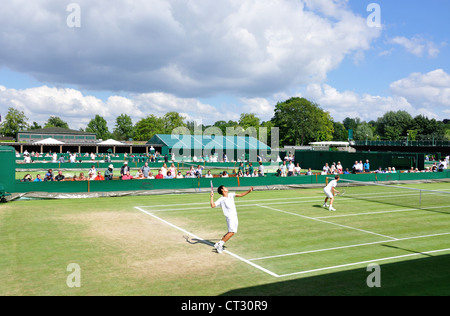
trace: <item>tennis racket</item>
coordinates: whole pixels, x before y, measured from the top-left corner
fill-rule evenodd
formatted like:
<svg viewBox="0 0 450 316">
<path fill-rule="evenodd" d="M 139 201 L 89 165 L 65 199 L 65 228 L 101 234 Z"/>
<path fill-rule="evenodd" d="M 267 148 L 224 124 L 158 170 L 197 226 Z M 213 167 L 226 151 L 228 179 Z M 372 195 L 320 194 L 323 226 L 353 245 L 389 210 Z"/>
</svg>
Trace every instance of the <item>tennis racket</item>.
<svg viewBox="0 0 450 316">
<path fill-rule="evenodd" d="M 345 195 L 346 191 L 347 190 L 343 189 L 336 195 L 341 196 Z"/>
<path fill-rule="evenodd" d="M 212 180 L 210 181 L 211 187 L 211 193 L 215 192 L 214 191 L 213 181 Z"/>
</svg>

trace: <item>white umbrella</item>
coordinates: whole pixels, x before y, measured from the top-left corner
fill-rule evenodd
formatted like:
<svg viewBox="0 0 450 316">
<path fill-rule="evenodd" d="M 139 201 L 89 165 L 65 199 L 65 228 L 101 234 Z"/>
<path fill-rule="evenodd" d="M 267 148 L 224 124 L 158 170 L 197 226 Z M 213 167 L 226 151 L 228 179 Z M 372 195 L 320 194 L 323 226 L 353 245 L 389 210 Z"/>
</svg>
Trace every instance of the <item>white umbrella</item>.
<svg viewBox="0 0 450 316">
<path fill-rule="evenodd" d="M 48 138 L 38 141 L 36 141 L 35 144 L 53 145 L 61 144 L 65 144 L 65 143 L 52 138 Z"/>
<path fill-rule="evenodd" d="M 97 143 L 100 145 L 122 145 L 124 144 L 120 142 L 112 139 L 110 139 Z"/>
</svg>

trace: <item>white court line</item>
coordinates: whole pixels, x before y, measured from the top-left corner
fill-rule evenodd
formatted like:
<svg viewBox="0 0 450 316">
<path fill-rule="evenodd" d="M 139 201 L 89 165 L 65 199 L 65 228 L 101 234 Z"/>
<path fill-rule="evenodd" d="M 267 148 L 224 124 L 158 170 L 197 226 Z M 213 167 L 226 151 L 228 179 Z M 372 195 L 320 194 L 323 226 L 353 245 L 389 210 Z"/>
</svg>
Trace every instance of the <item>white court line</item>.
<svg viewBox="0 0 450 316">
<path fill-rule="evenodd" d="M 374 245 L 384 243 L 389 243 L 399 241 L 405 241 L 415 239 L 428 238 L 440 236 L 450 235 L 450 233 L 438 233 L 440 234 L 435 234 L 419 236 L 400 238 L 396 240 L 386 240 L 374 242 L 357 244 L 351 245 L 343 246 L 328 248 L 314 250 L 299 252 L 290 253 L 270 256 L 256 258 L 248 259 L 250 261 L 254 261 L 270 259 L 283 257 L 299 255 L 306 254 L 321 252 L 331 251 L 335 250 L 352 248 L 357 247 L 363 246 Z"/>
<path fill-rule="evenodd" d="M 434 206 L 436 207 L 418 208 L 399 209 L 397 210 L 380 211 L 372 212 L 360 213 L 348 214 L 332 215 L 330 216 L 316 217 L 317 219 L 328 218 L 332 218 L 347 217 L 363 215 L 371 215 L 389 213 L 405 212 L 418 211 L 425 211 L 431 209 L 449 208 L 447 207 L 449 206 Z"/>
<path fill-rule="evenodd" d="M 151 213 L 146 211 L 139 207 L 135 207 L 135 208 L 143 213 L 148 215 L 184 233 L 190 236 L 203 242 L 212 245 L 210 246 L 214 246 L 214 244 L 189 232 L 155 215 Z M 241 261 L 270 275 L 278 278 L 280 276 L 279 275 L 275 273 L 249 261 L 227 250 L 224 250 L 223 252 L 232 256 Z"/>
<path fill-rule="evenodd" d="M 279 275 L 279 277 L 284 277 L 305 274 L 315 272 L 317 272 L 334 269 L 352 266 L 357 265 L 367 264 L 377 262 L 397 259 L 415 256 L 424 255 L 441 252 L 445 252 L 450 251 L 450 247 L 446 249 L 434 250 L 430 251 L 410 254 L 398 256 L 383 258 L 364 261 L 352 263 L 333 266 L 315 269 L 297 272 Z"/>
<path fill-rule="evenodd" d="M 390 236 L 384 235 L 369 231 L 345 225 L 343 225 L 331 222 L 316 218 L 302 215 L 277 209 L 271 207 L 260 205 L 258 205 L 264 208 L 279 212 L 288 214 L 312 220 L 317 221 L 324 223 L 341 227 L 366 233 L 379 236 L 393 240 L 397 240 L 399 239 Z"/>
<path fill-rule="evenodd" d="M 400 240 L 404 240 L 421 237 L 416 237 L 399 239 L 347 226 L 321 220 L 321 218 L 325 218 L 345 216 L 352 216 L 394 212 L 422 210 L 417 208 L 413 209 L 378 212 L 340 215 L 314 218 L 284 211 L 261 205 L 261 200 L 248 200 L 242 203 L 259 202 L 256 206 L 262 207 L 296 216 L 302 217 L 322 222 L 368 233 L 388 238 L 391 239 L 382 242 L 390 242 Z M 251 259 L 245 259 L 229 251 L 223 251 L 239 260 L 248 264 L 276 278 L 321 271 L 354 265 L 405 257 L 412 256 L 410 255 L 377 259 L 369 261 L 354 263 L 337 266 L 316 269 L 280 275 L 251 262 L 250 260 L 259 260 L 259 258 Z M 171 223 L 164 220 L 153 214 L 142 209 L 143 208 L 148 208 L 174 206 L 184 206 L 184 209 L 169 209 L 175 211 L 182 210 L 186 210 L 186 203 L 184 204 L 161 205 L 134 207 L 138 210 L 161 221 L 174 228 L 190 236 L 213 246 L 213 244 Z M 294 198 L 267 199 L 262 202 L 269 201 L 266 205 L 281 204 L 308 203 L 313 202 L 320 202 L 319 197 L 298 197 Z M 448 248 L 443 250 L 439 250 L 421 253 L 423 254 L 449 250 Z M 209 209 L 209 207 L 195 207 L 187 209 Z M 189 203 L 189 205 L 206 205 L 202 202 L 200 203 Z M 356 247 L 357 245 L 349 246 L 337 247 L 337 249 L 342 248 Z M 238 206 L 255 206 L 255 204 L 241 204 Z M 446 235 L 450 233 L 446 233 L 444 234 L 435 234 L 438 235 Z M 317 250 L 314 252 L 325 251 L 323 250 Z M 312 198 L 316 200 L 305 200 Z M 354 200 L 347 200 L 347 202 L 351 202 Z M 432 208 L 442 208 L 440 207 L 429 207 Z M 282 257 L 287 255 L 278 255 Z M 289 202 L 286 200 L 294 200 Z M 157 210 L 160 211 L 167 211 L 165 210 Z M 414 255 L 421 255 L 419 254 L 411 254 Z M 156 211 L 153 208 L 152 211 Z"/>
</svg>

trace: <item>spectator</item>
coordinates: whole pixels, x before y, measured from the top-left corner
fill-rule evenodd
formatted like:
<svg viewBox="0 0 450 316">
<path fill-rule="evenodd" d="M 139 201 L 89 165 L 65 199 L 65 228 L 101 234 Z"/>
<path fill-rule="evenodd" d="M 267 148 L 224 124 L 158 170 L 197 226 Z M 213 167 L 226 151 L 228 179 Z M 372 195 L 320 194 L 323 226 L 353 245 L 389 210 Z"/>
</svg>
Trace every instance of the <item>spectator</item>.
<svg viewBox="0 0 450 316">
<path fill-rule="evenodd" d="M 136 178 L 139 179 L 145 179 L 144 175 L 141 169 L 139 169 L 136 174 Z"/>
<path fill-rule="evenodd" d="M 195 171 L 195 176 L 201 178 L 202 176 L 202 172 L 203 168 L 199 165 L 198 165 L 196 170 Z"/>
<path fill-rule="evenodd" d="M 324 167 L 322 169 L 322 173 L 320 174 L 325 175 L 331 172 L 328 163 L 325 163 Z"/>
<path fill-rule="evenodd" d="M 251 162 L 249 162 L 248 166 L 248 170 L 251 175 L 253 175 L 254 171 L 254 168 Z"/>
<path fill-rule="evenodd" d="M 121 168 L 120 174 L 121 176 L 122 177 L 128 173 L 126 172 L 130 172 L 131 170 L 132 169 L 128 166 L 128 162 L 126 160 Z"/>
<path fill-rule="evenodd" d="M 297 163 L 297 164 L 294 168 L 294 174 L 296 175 L 300 175 L 301 173 L 301 166 L 300 168 L 299 163 Z"/>
<path fill-rule="evenodd" d="M 259 174 L 260 176 L 264 176 L 264 166 L 262 161 L 259 161 L 259 168 L 258 166 Z"/>
<path fill-rule="evenodd" d="M 364 172 L 365 172 L 369 173 L 370 171 L 370 165 L 369 160 L 366 160 L 366 161 L 363 166 L 364 168 Z"/>
<path fill-rule="evenodd" d="M 163 165 L 160 170 L 162 171 L 162 174 L 164 178 L 167 174 L 167 167 L 166 163 L 163 163 Z"/>
<path fill-rule="evenodd" d="M 161 169 L 158 171 L 158 173 L 155 178 L 156 179 L 163 179 L 164 177 L 164 176 Z"/>
<path fill-rule="evenodd" d="M 213 175 L 212 175 L 210 170 L 208 170 L 206 176 L 205 174 L 205 178 L 213 178 Z"/>
<path fill-rule="evenodd" d="M 53 173 L 52 169 L 49 169 L 45 176 L 44 181 L 54 181 L 53 174 Z"/>
<path fill-rule="evenodd" d="M 167 171 L 167 173 L 165 177 L 163 178 L 166 179 L 173 179 L 174 178 L 171 172 L 172 171 Z"/>
<path fill-rule="evenodd" d="M 287 175 L 290 176 L 294 176 L 294 168 L 295 168 L 294 164 L 292 160 L 289 160 L 288 168 L 287 166 L 288 171 Z"/>
<path fill-rule="evenodd" d="M 130 171 L 126 171 L 126 174 L 122 176 L 122 180 L 129 180 L 133 179 L 133 176 L 131 176 Z"/>
<path fill-rule="evenodd" d="M 37 174 L 36 177 L 33 182 L 41 182 L 44 180 L 41 179 L 41 175 L 39 174 Z"/>
<path fill-rule="evenodd" d="M 94 180 L 96 176 L 97 172 L 95 166 L 96 165 L 92 165 L 88 172 L 88 176 L 90 180 Z"/>
<path fill-rule="evenodd" d="M 102 175 L 100 170 L 97 174 L 97 176 L 93 179 L 96 181 L 104 181 L 105 179 Z"/>
<path fill-rule="evenodd" d="M 283 161 L 282 165 L 280 165 L 280 176 L 282 177 L 286 177 L 287 175 L 287 170 L 286 161 Z"/>
<path fill-rule="evenodd" d="M 181 172 L 182 171 L 179 171 L 176 177 L 176 179 L 183 179 L 184 178 Z"/>
<path fill-rule="evenodd" d="M 362 173 L 364 169 L 363 164 L 361 159 L 357 165 L 357 171 L 358 173 Z"/>
<path fill-rule="evenodd" d="M 169 170 L 173 176 L 174 176 L 178 173 L 176 172 L 177 170 L 175 166 L 173 162 L 169 168 Z"/>
<path fill-rule="evenodd" d="M 357 173 L 358 167 L 358 163 L 356 160 L 354 164 L 352 167 L 352 173 L 355 174 Z"/>
<path fill-rule="evenodd" d="M 79 181 L 83 181 L 87 180 L 87 179 L 82 171 L 79 175 L 78 180 Z"/>
<path fill-rule="evenodd" d="M 336 167 L 338 174 L 342 174 L 343 172 L 343 167 L 340 161 L 339 160 L 336 166 Z"/>
<path fill-rule="evenodd" d="M 147 178 L 148 178 L 150 170 L 150 167 L 148 166 L 148 162 L 145 162 L 144 166 L 141 169 L 142 172 L 144 177 Z"/>
<path fill-rule="evenodd" d="M 238 173 L 242 174 L 242 176 L 245 172 L 245 167 L 243 163 L 244 162 L 241 162 L 238 168 Z"/>
<path fill-rule="evenodd" d="M 24 162 L 27 163 L 32 163 L 32 160 L 29 154 L 23 156 L 26 158 L 24 158 Z"/>
<path fill-rule="evenodd" d="M 33 181 L 32 178 L 31 174 L 26 174 L 22 180 L 20 181 L 23 182 L 31 182 Z"/>
<path fill-rule="evenodd" d="M 58 174 L 55 178 L 56 181 L 63 181 L 65 180 L 65 176 L 63 175 L 61 169 L 60 171 L 59 169 Z"/>
<path fill-rule="evenodd" d="M 105 180 L 113 180 L 113 166 L 111 163 L 108 167 L 108 168 L 105 172 Z"/>
</svg>

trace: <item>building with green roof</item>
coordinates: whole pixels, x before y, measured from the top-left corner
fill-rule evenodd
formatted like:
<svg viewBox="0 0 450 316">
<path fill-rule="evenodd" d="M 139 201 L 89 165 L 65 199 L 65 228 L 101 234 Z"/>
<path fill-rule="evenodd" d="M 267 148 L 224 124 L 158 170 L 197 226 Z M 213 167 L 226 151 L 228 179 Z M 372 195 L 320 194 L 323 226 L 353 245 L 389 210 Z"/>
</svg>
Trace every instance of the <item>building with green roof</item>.
<svg viewBox="0 0 450 316">
<path fill-rule="evenodd" d="M 220 160 L 225 153 L 229 160 L 241 160 L 243 159 L 255 161 L 258 154 L 266 157 L 271 153 L 271 148 L 262 142 L 251 136 L 227 136 L 205 135 L 178 135 L 156 134 L 146 143 L 155 147 L 161 148 L 161 155 L 174 154 L 178 156 L 191 156 L 218 155 Z"/>
</svg>

